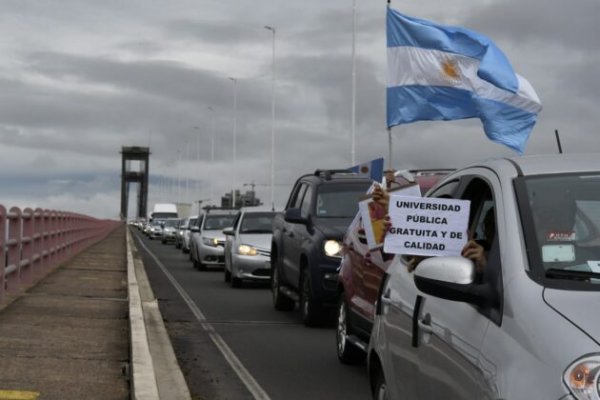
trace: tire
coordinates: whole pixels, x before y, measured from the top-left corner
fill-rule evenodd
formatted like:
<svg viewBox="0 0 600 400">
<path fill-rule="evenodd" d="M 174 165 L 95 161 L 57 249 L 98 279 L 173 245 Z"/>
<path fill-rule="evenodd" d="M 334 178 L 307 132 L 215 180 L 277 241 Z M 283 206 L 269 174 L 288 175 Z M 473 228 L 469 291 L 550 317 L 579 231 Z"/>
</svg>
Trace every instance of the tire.
<svg viewBox="0 0 600 400">
<path fill-rule="evenodd" d="M 336 343 L 338 359 L 345 364 L 359 364 L 364 360 L 365 354 L 362 350 L 346 339 L 353 332 L 350 321 L 348 319 L 348 309 L 345 298 L 342 292 L 338 304 L 336 328 Z"/>
<path fill-rule="evenodd" d="M 314 298 L 312 291 L 310 275 L 305 269 L 302 275 L 301 282 L 300 305 L 301 318 L 305 326 L 312 327 L 322 324 L 323 320 L 323 314 L 322 306 Z"/>
<path fill-rule="evenodd" d="M 293 300 L 282 293 L 281 288 L 281 284 L 279 278 L 279 271 L 276 263 L 272 269 L 271 285 L 272 297 L 274 308 L 279 311 L 290 311 L 294 309 L 295 304 Z"/>
<path fill-rule="evenodd" d="M 388 400 L 390 399 L 384 375 L 382 370 L 379 370 L 375 383 L 373 394 L 373 400 Z"/>
<path fill-rule="evenodd" d="M 231 280 L 231 287 L 234 288 L 241 288 L 243 284 L 242 280 L 241 279 L 236 277 L 232 277 Z"/>
</svg>

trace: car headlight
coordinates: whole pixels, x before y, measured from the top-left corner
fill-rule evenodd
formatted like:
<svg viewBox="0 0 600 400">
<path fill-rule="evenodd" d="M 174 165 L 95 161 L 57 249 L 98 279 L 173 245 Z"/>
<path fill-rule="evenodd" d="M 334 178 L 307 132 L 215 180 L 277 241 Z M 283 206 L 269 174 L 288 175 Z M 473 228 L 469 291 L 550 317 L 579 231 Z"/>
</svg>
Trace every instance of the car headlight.
<svg viewBox="0 0 600 400">
<path fill-rule="evenodd" d="M 335 240 L 326 240 L 324 244 L 324 251 L 327 256 L 334 257 L 341 257 L 341 251 L 342 247 L 340 242 Z"/>
<path fill-rule="evenodd" d="M 218 240 L 215 238 L 209 238 L 203 237 L 202 240 L 205 245 L 213 247 L 217 247 L 218 243 Z"/>
<path fill-rule="evenodd" d="M 579 400 L 600 400 L 600 354 L 596 354 L 581 358 L 570 365 L 565 372 L 563 378 L 566 385 L 574 397 Z"/>
<path fill-rule="evenodd" d="M 238 253 L 242 255 L 252 256 L 257 255 L 257 251 L 256 248 L 253 247 L 248 245 L 242 244 L 238 246 Z"/>
</svg>

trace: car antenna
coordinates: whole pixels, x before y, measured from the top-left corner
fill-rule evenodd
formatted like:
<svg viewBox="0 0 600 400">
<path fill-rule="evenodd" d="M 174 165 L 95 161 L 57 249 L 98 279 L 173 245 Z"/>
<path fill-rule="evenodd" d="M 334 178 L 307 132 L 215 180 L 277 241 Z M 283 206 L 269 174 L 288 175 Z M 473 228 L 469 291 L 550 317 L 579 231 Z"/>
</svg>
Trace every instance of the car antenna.
<svg viewBox="0 0 600 400">
<path fill-rule="evenodd" d="M 561 154 L 563 153 L 561 144 L 558 130 L 556 128 L 555 131 L 555 135 L 557 143 L 559 154 Z"/>
</svg>

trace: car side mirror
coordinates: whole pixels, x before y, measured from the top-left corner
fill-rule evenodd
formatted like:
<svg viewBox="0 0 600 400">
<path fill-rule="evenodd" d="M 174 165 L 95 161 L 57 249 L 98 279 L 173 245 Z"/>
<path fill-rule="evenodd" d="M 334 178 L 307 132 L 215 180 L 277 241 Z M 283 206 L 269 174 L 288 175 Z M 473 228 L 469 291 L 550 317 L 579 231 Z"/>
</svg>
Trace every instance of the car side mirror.
<svg viewBox="0 0 600 400">
<path fill-rule="evenodd" d="M 198 232 L 200 231 L 199 227 L 195 226 L 193 226 L 188 229 L 192 232 Z"/>
<path fill-rule="evenodd" d="M 308 224 L 308 218 L 303 217 L 301 214 L 301 210 L 298 208 L 290 208 L 285 211 L 284 220 L 287 222 L 291 223 L 304 224 Z"/>
<path fill-rule="evenodd" d="M 427 294 L 447 300 L 465 302 L 481 306 L 490 301 L 490 292 L 488 286 L 475 283 L 475 267 L 473 262 L 466 258 L 458 256 L 441 256 L 439 257 L 431 257 L 420 262 L 417 266 L 414 273 L 414 280 L 418 289 Z"/>
<path fill-rule="evenodd" d="M 235 230 L 231 227 L 229 227 L 222 230 L 223 234 L 227 236 L 234 236 L 235 234 Z"/>
</svg>

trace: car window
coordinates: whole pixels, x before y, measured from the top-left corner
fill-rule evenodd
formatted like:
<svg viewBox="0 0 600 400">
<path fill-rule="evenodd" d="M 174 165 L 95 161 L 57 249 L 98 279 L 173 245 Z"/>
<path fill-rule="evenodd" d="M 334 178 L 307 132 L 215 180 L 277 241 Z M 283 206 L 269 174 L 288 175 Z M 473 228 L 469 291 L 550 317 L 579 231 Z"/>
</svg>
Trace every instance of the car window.
<svg viewBox="0 0 600 400">
<path fill-rule="evenodd" d="M 452 198 L 457 189 L 459 185 L 460 181 L 458 180 L 453 180 L 445 183 L 441 186 L 435 189 L 430 195 L 430 197 L 442 198 L 444 197 L 448 198 Z"/>
<path fill-rule="evenodd" d="M 272 221 L 275 213 L 271 212 L 265 212 L 263 213 L 246 213 L 244 217 L 241 221 L 240 229 L 240 233 L 247 233 L 245 234 L 254 233 L 258 234 L 265 233 L 272 233 Z"/>
<path fill-rule="evenodd" d="M 307 186 L 302 202 L 300 206 L 301 210 L 301 216 L 305 218 L 306 218 L 311 214 L 312 198 L 312 192 L 313 190 L 311 186 L 305 185 Z"/>
<path fill-rule="evenodd" d="M 174 219 L 169 219 L 165 221 L 165 226 L 168 227 L 176 227 L 178 225 L 179 221 L 180 220 Z"/>
<path fill-rule="evenodd" d="M 191 218 L 188 223 L 186 228 L 190 229 L 189 228 L 189 227 L 196 226 L 197 224 L 198 219 L 196 218 Z"/>
<path fill-rule="evenodd" d="M 333 185 L 321 185 L 318 189 L 316 203 L 316 216 L 323 218 L 351 218 L 355 216 L 358 210 L 358 203 L 365 194 L 368 189 L 369 185 L 362 184 L 358 185 L 354 184 L 337 184 Z"/>
<path fill-rule="evenodd" d="M 242 213 L 240 212 L 236 214 L 231 226 L 232 226 L 234 230 L 239 226 L 239 222 L 242 215 Z"/>
<path fill-rule="evenodd" d="M 221 230 L 225 228 L 230 227 L 234 219 L 235 215 L 207 215 L 204 223 L 203 230 Z"/>
<path fill-rule="evenodd" d="M 295 196 L 290 203 L 289 207 L 292 208 L 300 208 L 304 194 L 308 185 L 306 184 L 301 184 L 301 185 L 297 190 L 295 194 Z"/>
</svg>

